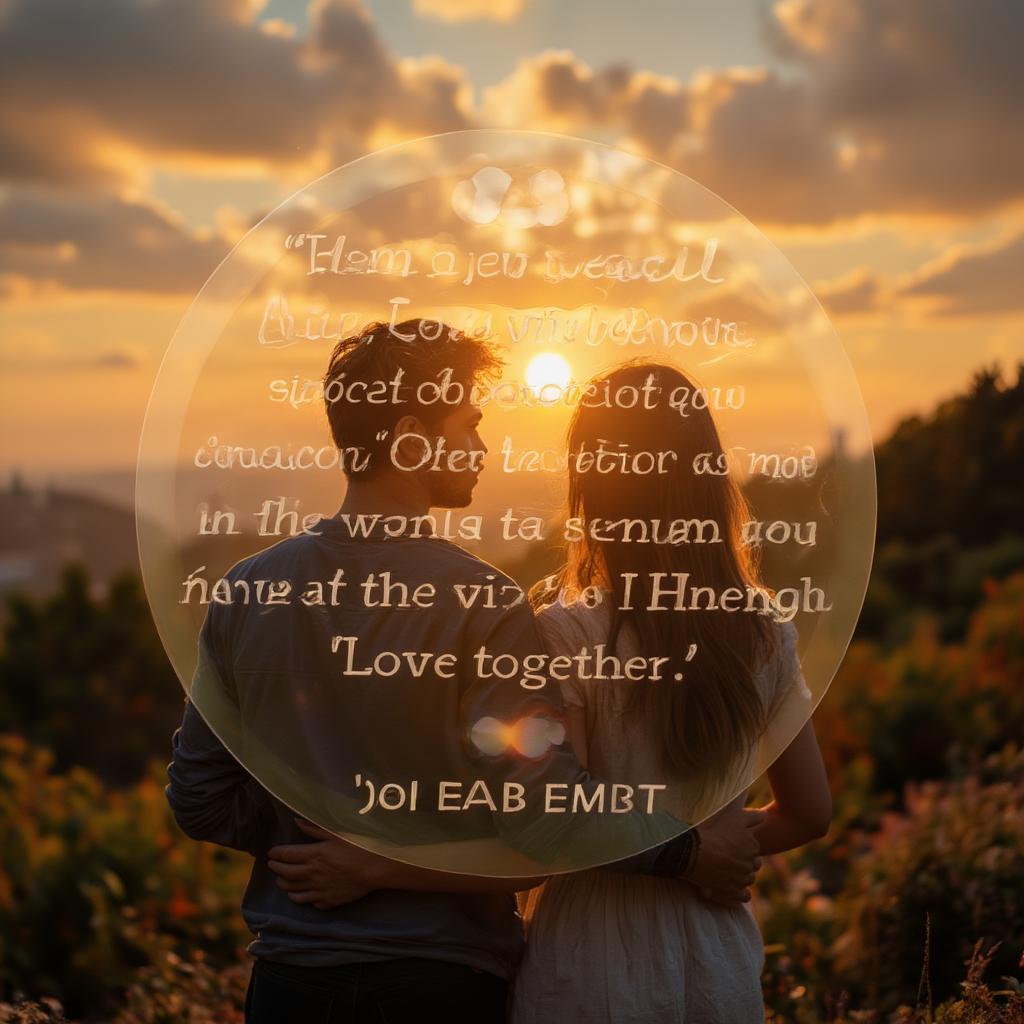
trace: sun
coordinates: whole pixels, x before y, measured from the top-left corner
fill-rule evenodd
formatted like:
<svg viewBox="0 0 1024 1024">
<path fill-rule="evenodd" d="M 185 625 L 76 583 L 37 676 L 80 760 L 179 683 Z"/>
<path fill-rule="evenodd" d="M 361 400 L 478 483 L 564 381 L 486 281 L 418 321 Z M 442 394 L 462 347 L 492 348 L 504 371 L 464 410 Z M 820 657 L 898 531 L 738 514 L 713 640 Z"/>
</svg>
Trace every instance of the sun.
<svg viewBox="0 0 1024 1024">
<path fill-rule="evenodd" d="M 572 378 L 572 371 L 568 361 L 556 353 L 544 352 L 533 357 L 527 366 L 525 374 L 526 382 L 535 395 L 539 395 L 542 389 L 550 385 L 564 390 L 569 384 Z"/>
</svg>

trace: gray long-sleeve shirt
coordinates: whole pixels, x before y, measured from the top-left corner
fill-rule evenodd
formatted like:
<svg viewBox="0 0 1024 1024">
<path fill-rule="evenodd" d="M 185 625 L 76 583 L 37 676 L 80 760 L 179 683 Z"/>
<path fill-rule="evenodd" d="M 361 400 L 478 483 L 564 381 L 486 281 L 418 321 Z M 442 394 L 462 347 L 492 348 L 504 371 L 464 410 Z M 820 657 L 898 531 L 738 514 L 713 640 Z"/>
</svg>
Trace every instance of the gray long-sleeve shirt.
<svg viewBox="0 0 1024 1024">
<path fill-rule="evenodd" d="M 530 791 L 550 780 L 590 784 L 565 743 L 539 759 L 480 755 L 468 738 L 471 725 L 487 714 L 507 723 L 540 710 L 554 717 L 563 709 L 557 686 L 527 689 L 514 680 L 482 680 L 473 674 L 471 657 L 481 646 L 522 659 L 543 650 L 526 603 L 507 608 L 480 603 L 464 609 L 455 588 L 479 585 L 515 586 L 497 570 L 444 539 L 410 536 L 386 537 L 381 525 L 356 538 L 341 517 L 318 523 L 318 534 L 295 536 L 241 562 L 228 573 L 229 582 L 254 588 L 257 580 L 290 580 L 295 600 L 279 604 L 211 603 L 200 637 L 200 660 L 181 728 L 175 733 L 167 794 L 176 819 L 187 835 L 251 853 L 256 858 L 241 910 L 256 938 L 249 950 L 255 956 L 312 966 L 416 956 L 449 960 L 509 977 L 522 950 L 522 930 L 512 894 L 455 894 L 383 890 L 327 912 L 289 900 L 267 865 L 266 852 L 274 845 L 308 841 L 294 824 L 294 813 L 319 794 L 325 813 L 306 814 L 337 829 L 419 842 L 453 841 L 501 836 L 532 856 L 552 857 L 573 845 L 594 863 L 650 846 L 679 832 L 661 820 L 604 822 L 536 812 L 503 816 L 480 807 L 454 815 L 430 810 L 426 796 L 440 779 L 519 779 Z M 358 638 L 360 665 L 370 664 L 380 651 L 456 653 L 459 671 L 418 673 L 408 665 L 393 675 L 353 676 L 342 671 L 343 654 L 330 643 L 338 635 Z M 422 814 L 356 813 L 366 796 L 352 782 L 357 773 L 388 780 L 420 778 L 425 796 Z M 373 606 L 360 586 L 369 574 L 384 571 L 411 589 L 432 583 L 436 595 L 431 607 Z M 298 601 L 310 581 L 336 579 L 340 569 L 346 582 L 335 606 Z M 621 863 L 625 870 L 654 872 L 658 848 Z M 258 774 L 260 783 L 234 757 L 235 752 Z"/>
<path fill-rule="evenodd" d="M 510 978 L 523 947 L 522 923 L 512 894 L 456 894 L 392 890 L 376 890 L 349 904 L 327 911 L 294 902 L 277 885 L 277 876 L 268 868 L 266 852 L 274 845 L 309 841 L 294 824 L 294 812 L 269 794 L 235 761 L 189 702 L 180 729 L 175 733 L 167 794 L 179 826 L 193 838 L 249 852 L 255 859 L 242 902 L 242 914 L 255 939 L 248 950 L 255 956 L 312 967 L 406 957 L 428 957 L 456 962 Z"/>
</svg>

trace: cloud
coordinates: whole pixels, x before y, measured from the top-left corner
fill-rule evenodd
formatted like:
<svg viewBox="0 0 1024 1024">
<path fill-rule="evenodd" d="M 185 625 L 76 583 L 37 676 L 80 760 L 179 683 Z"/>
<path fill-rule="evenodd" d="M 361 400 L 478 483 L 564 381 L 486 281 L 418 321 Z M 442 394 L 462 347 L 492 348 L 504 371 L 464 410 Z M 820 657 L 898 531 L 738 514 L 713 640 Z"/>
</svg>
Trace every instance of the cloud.
<svg viewBox="0 0 1024 1024">
<path fill-rule="evenodd" d="M 759 68 L 736 68 L 700 73 L 688 82 L 618 66 L 596 71 L 568 51 L 554 51 L 522 61 L 508 78 L 484 93 L 486 117 L 508 125 L 529 124 L 554 130 L 616 132 L 623 143 L 695 177 L 753 218 L 780 224 L 821 224 L 864 216 L 917 215 L 969 216 L 1024 197 L 1024 134 L 1019 129 L 1019 97 L 1024 91 L 1024 61 L 1019 60 L 1018 41 L 1024 31 L 1024 5 L 988 0 L 779 0 L 766 22 L 766 36 L 793 71 L 783 74 Z"/>
<path fill-rule="evenodd" d="M 522 60 L 506 79 L 486 91 L 478 108 L 464 71 L 437 57 L 399 58 L 386 47 L 360 0 L 313 0 L 304 36 L 276 19 L 262 20 L 258 0 L 0 0 L 0 175 L 17 184 L 0 198 L 0 288 L 9 295 L 41 286 L 191 292 L 231 245 L 224 233 L 195 233 L 162 207 L 126 196 L 125 183 L 140 184 L 156 167 L 183 166 L 210 172 L 294 175 L 303 181 L 390 141 L 485 123 L 596 135 L 678 167 L 761 224 L 821 224 L 867 216 L 918 214 L 970 215 L 1024 195 L 1024 141 L 1013 100 L 1024 88 L 1024 65 L 1015 52 L 1024 6 L 990 0 L 779 0 L 767 20 L 766 35 L 793 73 L 746 67 L 704 72 L 687 81 L 617 64 L 594 70 L 569 51 L 549 51 Z M 866 272 L 824 285 L 822 299 L 838 317 L 870 313 L 887 299 L 912 300 L 939 313 L 1016 308 L 1017 297 L 1002 268 L 1015 254 L 973 252 L 923 268 L 912 281 L 883 283 Z M 374 208 L 388 243 L 409 223 L 400 197 Z M 474 5 L 431 0 L 451 15 Z M 973 293 L 958 282 L 977 276 Z"/>
<path fill-rule="evenodd" d="M 765 37 L 789 68 L 785 74 L 754 67 L 702 72 L 689 81 L 617 64 L 594 70 L 569 51 L 552 51 L 523 59 L 508 78 L 487 90 L 478 109 L 464 72 L 439 58 L 399 58 L 386 47 L 360 0 L 311 0 L 307 34 L 300 36 L 278 19 L 261 19 L 261 0 L 36 0 L 8 0 L 0 11 L 0 175 L 9 179 L 64 183 L 142 184 L 154 166 L 197 167 L 208 173 L 275 173 L 306 179 L 385 143 L 487 123 L 597 135 L 668 163 L 698 179 L 751 217 L 766 223 L 820 225 L 864 216 L 921 215 L 968 216 L 1020 199 L 1024 193 L 1024 141 L 1016 99 L 1024 90 L 1024 66 L 1015 49 L 1024 25 L 1024 5 L 997 0 L 779 0 L 765 18 Z M 471 0 L 418 0 L 436 16 L 459 17 L 486 9 L 490 17 L 505 17 L 514 6 Z"/>
<path fill-rule="evenodd" d="M 520 61 L 512 75 L 484 92 L 483 111 L 487 121 L 509 127 L 528 124 L 561 130 L 607 127 L 618 129 L 653 150 L 666 138 L 674 138 L 689 126 L 687 95 L 684 85 L 675 79 L 616 64 L 596 72 L 569 50 L 551 50 Z"/>
<path fill-rule="evenodd" d="M 487 19 L 499 22 L 510 22 L 515 20 L 521 15 L 530 0 L 413 0 L 414 11 L 421 16 L 434 18 L 448 22 L 455 22 Z"/>
<path fill-rule="evenodd" d="M 844 318 L 881 312 L 904 312 L 919 320 L 930 321 L 948 318 L 1011 314 L 1024 311 L 1024 295 L 1020 287 L 1020 275 L 1024 262 L 1024 231 L 1019 230 L 994 242 L 957 245 L 909 273 L 886 280 L 863 267 L 837 279 L 816 283 L 815 293 L 832 316 Z"/>
<path fill-rule="evenodd" d="M 137 357 L 121 350 L 102 352 L 93 361 L 91 365 L 95 368 L 102 369 L 137 369 L 141 364 Z"/>
<path fill-rule="evenodd" d="M 847 174 L 834 144 L 803 84 L 786 80 L 764 70 L 737 70 L 699 76 L 689 90 L 690 112 L 698 132 L 691 138 L 681 137 L 665 146 L 662 158 L 695 177 L 752 218 L 779 223 L 821 223 L 864 211 L 863 189 Z"/>
<path fill-rule="evenodd" d="M 9 186 L 0 193 L 0 294 L 15 295 L 37 288 L 133 291 L 151 293 L 194 293 L 230 248 L 230 241 L 222 236 L 190 230 L 167 211 L 150 202 L 89 190 L 70 190 L 41 186 Z"/>
<path fill-rule="evenodd" d="M 9 0 L 0 18 L 0 174 L 7 179 L 73 183 L 142 181 L 153 163 L 202 166 L 204 171 L 259 172 L 280 168 L 327 169 L 341 155 L 347 158 L 365 151 L 368 137 L 383 124 L 393 133 L 413 136 L 455 129 L 467 125 L 468 88 L 459 71 L 436 58 L 423 62 L 402 62 L 386 50 L 360 0 L 312 0 L 309 34 L 301 38 L 282 30 L 279 21 L 258 22 L 261 3 L 248 0 L 108 0 Z"/>
<path fill-rule="evenodd" d="M 1019 197 L 1024 176 L 1024 136 L 1019 130 L 1020 96 L 1024 90 L 1024 62 L 1020 61 L 1019 41 L 1024 31 L 1024 5 L 996 0 L 778 0 L 768 31 L 780 54 L 798 63 L 808 73 L 822 121 L 846 142 L 849 177 L 861 183 L 865 199 L 876 208 L 970 213 Z"/>
<path fill-rule="evenodd" d="M 856 199 L 842 177 L 842 165 L 828 136 L 816 122 L 806 87 L 761 69 L 735 69 L 725 72 L 703 73 L 687 84 L 672 78 L 616 66 L 595 72 L 568 51 L 552 51 L 522 62 L 508 79 L 487 91 L 483 107 L 490 118 L 503 117 L 506 125 L 523 122 L 554 130 L 611 129 L 621 134 L 619 142 L 691 175 L 752 217 L 777 221 L 821 221 L 857 209 Z"/>
<path fill-rule="evenodd" d="M 884 296 L 884 289 L 877 277 L 862 267 L 838 279 L 817 284 L 814 290 L 816 295 L 831 316 L 844 318 L 876 312 Z"/>
<path fill-rule="evenodd" d="M 1024 231 L 985 246 L 961 246 L 926 264 L 902 283 L 897 292 L 902 298 L 926 300 L 930 315 L 944 317 L 970 316 L 1019 312 L 1024 311 L 1024 293 L 1021 288 L 1021 272 L 1024 265 Z"/>
</svg>

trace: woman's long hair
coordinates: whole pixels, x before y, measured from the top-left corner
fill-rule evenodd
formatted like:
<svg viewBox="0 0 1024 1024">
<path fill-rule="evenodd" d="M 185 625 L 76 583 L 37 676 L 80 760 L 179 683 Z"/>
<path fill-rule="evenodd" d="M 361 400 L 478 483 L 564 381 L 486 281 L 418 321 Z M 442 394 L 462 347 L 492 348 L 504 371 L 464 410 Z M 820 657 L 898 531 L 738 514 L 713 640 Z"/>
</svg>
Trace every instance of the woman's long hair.
<svg viewBox="0 0 1024 1024">
<path fill-rule="evenodd" d="M 687 573 L 688 585 L 713 587 L 717 593 L 727 587 L 762 588 L 752 556 L 742 543 L 741 530 L 750 513 L 738 486 L 729 474 L 695 473 L 694 460 L 706 455 L 709 468 L 719 469 L 726 461 L 711 411 L 689 407 L 685 416 L 668 401 L 678 387 L 695 391 L 692 383 L 678 368 L 636 361 L 595 379 L 598 394 L 626 387 L 641 389 L 651 377 L 657 390 L 655 408 L 577 406 L 568 430 L 569 455 L 598 448 L 632 453 L 668 451 L 663 473 L 580 472 L 570 460 L 568 514 L 582 522 L 584 540 L 567 544 L 566 561 L 552 582 L 570 598 L 593 586 L 609 590 L 612 612 L 607 648 L 612 653 L 623 625 L 632 625 L 644 655 L 672 657 L 660 680 L 633 683 L 626 709 L 643 713 L 647 730 L 653 729 L 663 769 L 671 779 L 722 781 L 765 728 L 765 710 L 754 678 L 758 666 L 772 653 L 772 625 L 763 613 L 702 608 L 698 611 L 649 611 L 652 573 Z M 603 520 L 660 520 L 664 531 L 672 519 L 706 521 L 676 543 L 642 543 L 635 540 L 591 538 L 590 525 Z M 551 600 L 553 587 L 538 585 L 530 596 L 538 607 Z M 634 574 L 627 610 L 623 574 Z M 682 661 L 692 643 L 698 651 L 690 665 Z M 674 674 L 682 668 L 683 680 L 675 683 Z"/>
</svg>

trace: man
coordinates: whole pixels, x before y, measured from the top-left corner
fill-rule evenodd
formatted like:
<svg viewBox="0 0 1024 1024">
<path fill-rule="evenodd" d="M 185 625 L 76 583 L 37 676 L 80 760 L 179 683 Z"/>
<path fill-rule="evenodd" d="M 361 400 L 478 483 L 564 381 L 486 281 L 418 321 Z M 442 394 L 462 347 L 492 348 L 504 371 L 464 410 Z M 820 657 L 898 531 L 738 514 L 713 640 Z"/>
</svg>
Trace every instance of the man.
<svg viewBox="0 0 1024 1024">
<path fill-rule="evenodd" d="M 545 865 L 582 866 L 616 860 L 615 869 L 687 876 L 723 902 L 743 899 L 759 863 L 750 827 L 761 819 L 755 812 L 724 817 L 702 831 L 698 857 L 694 829 L 656 846 L 683 827 L 667 828 L 663 816 L 625 815 L 615 821 L 540 813 L 536 804 L 511 814 L 478 803 L 452 815 L 426 803 L 446 779 L 518 784 L 527 795 L 552 780 L 594 786 L 556 730 L 561 703 L 556 687 L 484 676 L 475 653 L 506 654 L 519 665 L 544 654 L 527 603 L 465 605 L 457 589 L 513 582 L 458 546 L 423 532 L 428 510 L 468 507 L 487 451 L 478 432 L 481 411 L 471 401 L 473 383 L 497 372 L 501 361 L 486 342 L 415 319 L 394 327 L 378 323 L 335 347 L 323 387 L 333 439 L 343 453 L 349 487 L 338 515 L 239 563 L 227 575 L 233 590 L 263 580 L 286 581 L 293 597 L 314 581 L 335 581 L 333 600 L 210 604 L 200 639 L 200 660 L 169 768 L 168 800 L 187 835 L 249 852 L 256 858 L 241 909 L 256 938 L 249 950 L 257 958 L 246 1004 L 248 1022 L 410 1021 L 435 1011 L 445 1021 L 502 1021 L 509 982 L 524 943 L 513 892 L 538 884 Z M 368 844 L 432 845 L 459 874 L 413 867 L 367 853 L 303 821 L 288 807 L 311 806 L 339 832 L 359 832 Z M 540 721 L 542 745 L 526 753 L 494 748 L 485 723 L 499 723 L 499 734 Z M 496 850 L 540 867 L 535 878 L 481 878 L 501 862 Z M 381 806 L 386 783 L 404 793 L 402 807 Z M 255 781 L 226 748 L 243 757 L 268 788 Z M 424 798 L 424 807 L 411 812 L 412 780 Z"/>
</svg>

